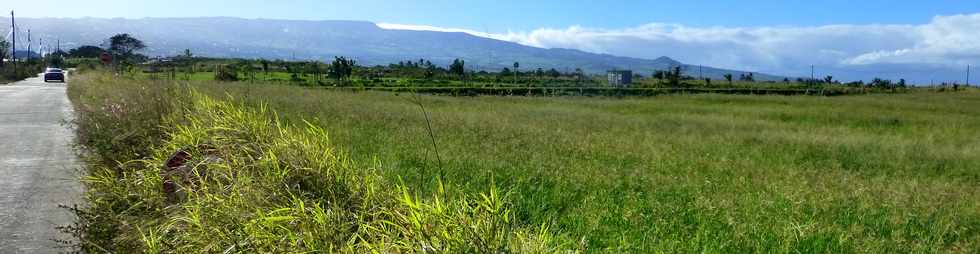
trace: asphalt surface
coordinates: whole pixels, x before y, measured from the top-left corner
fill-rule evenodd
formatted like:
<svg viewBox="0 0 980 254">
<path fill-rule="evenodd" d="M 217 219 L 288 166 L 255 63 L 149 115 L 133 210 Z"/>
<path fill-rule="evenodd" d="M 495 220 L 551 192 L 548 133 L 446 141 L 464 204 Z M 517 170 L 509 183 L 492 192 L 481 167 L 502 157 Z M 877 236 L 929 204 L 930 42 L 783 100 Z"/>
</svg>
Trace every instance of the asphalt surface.
<svg viewBox="0 0 980 254">
<path fill-rule="evenodd" d="M 74 135 L 65 123 L 74 115 L 66 94 L 66 83 L 44 83 L 39 77 L 27 80 L 7 85 L 0 85 L 0 253 L 53 253 L 69 251 L 60 247 L 53 239 L 69 239 L 70 236 L 61 233 L 55 227 L 69 225 L 74 219 L 69 211 L 59 208 L 59 204 L 73 205 L 81 201 L 82 189 L 78 176 L 75 155 L 70 145 Z"/>
</svg>

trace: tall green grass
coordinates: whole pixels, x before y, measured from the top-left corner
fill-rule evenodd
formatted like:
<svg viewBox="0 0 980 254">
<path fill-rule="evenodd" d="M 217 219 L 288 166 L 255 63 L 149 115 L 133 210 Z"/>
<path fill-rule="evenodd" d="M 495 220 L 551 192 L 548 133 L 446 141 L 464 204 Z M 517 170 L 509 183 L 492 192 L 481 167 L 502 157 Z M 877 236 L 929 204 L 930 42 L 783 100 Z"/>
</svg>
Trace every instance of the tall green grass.
<svg viewBox="0 0 980 254">
<path fill-rule="evenodd" d="M 119 139 L 157 140 L 132 153 L 145 159 L 118 167 L 94 167 L 88 200 L 94 204 L 80 216 L 92 237 L 83 237 L 113 250 L 224 251 L 233 243 L 237 252 L 300 252 L 317 243 L 321 251 L 372 252 L 561 252 L 567 250 L 606 253 L 695 252 L 837 253 L 852 252 L 976 253 L 980 246 L 980 127 L 980 95 L 977 91 L 833 97 L 740 96 L 736 95 L 677 95 L 646 98 L 606 98 L 444 97 L 370 92 L 354 93 L 265 84 L 191 82 L 182 88 L 160 81 L 111 79 L 89 74 L 70 87 L 78 109 L 96 109 L 79 115 L 107 114 L 92 106 L 163 97 L 175 110 L 142 109 L 134 104 L 129 114 L 144 115 L 170 111 L 162 117 L 139 118 L 122 115 L 94 121 L 92 126 L 111 126 L 84 131 L 115 137 L 134 127 L 149 131 Z M 175 206 L 159 190 L 161 161 L 182 147 L 203 160 L 213 150 L 221 151 L 220 160 L 204 160 L 199 167 L 205 172 Z M 358 214 L 355 219 L 341 216 L 319 223 L 316 203 L 330 214 Z M 436 157 L 424 114 L 417 107 L 420 101 L 427 110 L 440 156 Z M 276 160 L 259 151 L 275 151 Z M 323 235 L 343 236 L 324 241 Z"/>
<path fill-rule="evenodd" d="M 79 114 L 77 123 L 81 144 L 91 152 L 86 183 L 88 205 L 75 210 L 80 220 L 68 230 L 80 238 L 76 246 L 86 252 L 207 253 L 322 253 L 327 252 L 370 253 L 498 253 L 502 252 L 549 253 L 578 248 L 549 228 L 549 224 L 525 224 L 513 218 L 513 206 L 507 194 L 492 186 L 485 192 L 464 193 L 437 183 L 438 192 L 422 196 L 395 178 L 387 178 L 379 173 L 380 161 L 354 162 L 331 143 L 326 130 L 310 123 L 294 124 L 283 123 L 264 107 L 247 107 L 231 102 L 219 101 L 195 92 L 191 87 L 161 82 L 140 83 L 94 74 L 73 79 L 70 93 Z M 176 169 L 165 165 L 178 151 L 190 155 L 185 167 Z M 177 184 L 176 192 L 166 191 L 168 181 Z"/>
<path fill-rule="evenodd" d="M 975 90 L 956 93 L 913 92 L 908 94 L 833 97 L 705 95 L 677 95 L 648 98 L 595 98 L 455 97 L 423 96 L 444 163 L 441 167 L 432 152 L 425 119 L 409 94 L 336 92 L 282 86 L 202 83 L 194 85 L 210 95 L 273 108 L 285 122 L 307 121 L 330 130 L 334 141 L 357 162 L 379 158 L 383 175 L 403 178 L 408 186 L 429 186 L 427 192 L 434 192 L 434 176 L 442 176 L 445 183 L 473 193 L 492 185 L 513 190 L 515 218 L 527 224 L 552 223 L 554 228 L 584 242 L 590 252 L 712 252 L 767 252 L 788 253 L 865 252 L 972 253 L 980 248 L 980 127 L 980 94 Z"/>
</svg>

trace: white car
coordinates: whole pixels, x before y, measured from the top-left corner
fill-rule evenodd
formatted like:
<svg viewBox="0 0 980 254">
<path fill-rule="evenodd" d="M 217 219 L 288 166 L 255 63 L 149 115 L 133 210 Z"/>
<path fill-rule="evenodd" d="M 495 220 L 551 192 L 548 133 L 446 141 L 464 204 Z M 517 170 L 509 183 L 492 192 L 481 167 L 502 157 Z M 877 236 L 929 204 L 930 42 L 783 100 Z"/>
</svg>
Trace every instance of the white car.
<svg viewBox="0 0 980 254">
<path fill-rule="evenodd" d="M 60 82 L 65 82 L 65 75 L 63 70 L 58 68 L 47 68 L 45 71 L 43 76 L 44 82 L 49 82 L 55 80 L 59 81 Z"/>
</svg>

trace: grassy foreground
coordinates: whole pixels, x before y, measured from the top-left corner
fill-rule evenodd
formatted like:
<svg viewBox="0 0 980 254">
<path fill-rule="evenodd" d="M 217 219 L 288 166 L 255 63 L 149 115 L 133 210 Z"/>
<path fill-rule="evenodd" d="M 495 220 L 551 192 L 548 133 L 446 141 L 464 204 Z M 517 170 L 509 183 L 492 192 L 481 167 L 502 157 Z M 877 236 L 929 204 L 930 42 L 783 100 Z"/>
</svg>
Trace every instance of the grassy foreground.
<svg viewBox="0 0 980 254">
<path fill-rule="evenodd" d="M 512 207 L 497 189 L 492 187 L 485 193 L 462 193 L 439 183 L 437 192 L 422 197 L 395 179 L 385 179 L 378 171 L 378 162 L 355 164 L 331 144 L 325 130 L 310 123 L 296 125 L 281 122 L 264 108 L 249 108 L 229 102 L 217 101 L 188 87 L 156 82 L 141 84 L 97 74 L 73 78 L 70 95 L 79 113 L 77 124 L 80 142 L 89 152 L 87 207 L 77 208 L 78 221 L 65 229 L 78 237 L 77 247 L 86 252 L 137 253 L 395 253 L 418 252 L 460 253 L 496 253 L 503 252 L 550 253 L 577 247 L 558 240 L 547 225 L 521 224 L 512 217 Z"/>
<path fill-rule="evenodd" d="M 756 252 L 799 253 L 861 252 L 974 253 L 980 249 L 980 130 L 980 94 L 976 92 L 820 97 L 682 95 L 637 99 L 490 97 L 416 97 L 405 94 L 337 92 L 290 86 L 192 82 L 184 87 L 161 81 L 118 80 L 91 74 L 77 78 L 69 89 L 80 115 L 80 143 L 92 150 L 88 198 L 93 207 L 81 212 L 79 231 L 88 250 L 190 252 L 314 251 L 385 252 L 702 252 L 711 253 Z M 182 148 L 198 159 L 182 194 L 169 197 L 163 191 L 163 161 Z M 429 114 L 438 154 L 435 150 L 420 103 Z M 112 162 L 145 159 L 117 166 Z"/>
</svg>

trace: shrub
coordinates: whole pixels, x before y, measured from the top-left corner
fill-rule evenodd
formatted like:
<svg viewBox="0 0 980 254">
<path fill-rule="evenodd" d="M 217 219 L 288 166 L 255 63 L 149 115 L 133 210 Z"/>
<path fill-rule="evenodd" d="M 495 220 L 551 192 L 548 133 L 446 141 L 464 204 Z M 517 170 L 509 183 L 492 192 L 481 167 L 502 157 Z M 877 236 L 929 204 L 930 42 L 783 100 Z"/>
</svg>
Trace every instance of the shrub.
<svg viewBox="0 0 980 254">
<path fill-rule="evenodd" d="M 217 65 L 215 68 L 215 81 L 238 81 L 239 79 L 236 71 L 232 68 L 226 65 Z"/>
</svg>

